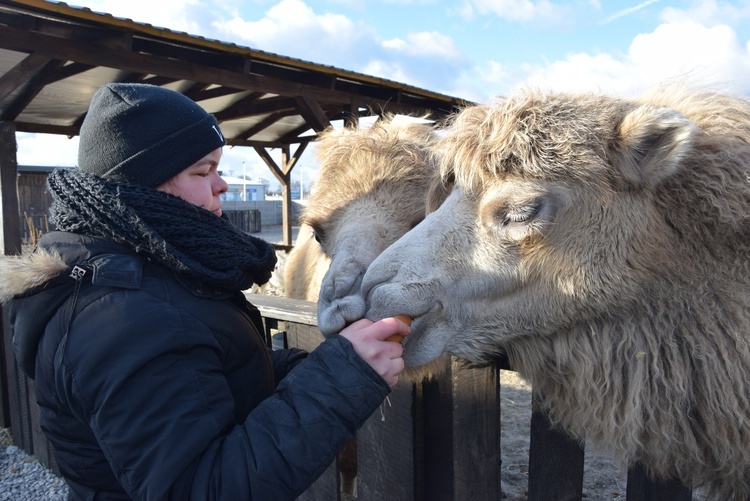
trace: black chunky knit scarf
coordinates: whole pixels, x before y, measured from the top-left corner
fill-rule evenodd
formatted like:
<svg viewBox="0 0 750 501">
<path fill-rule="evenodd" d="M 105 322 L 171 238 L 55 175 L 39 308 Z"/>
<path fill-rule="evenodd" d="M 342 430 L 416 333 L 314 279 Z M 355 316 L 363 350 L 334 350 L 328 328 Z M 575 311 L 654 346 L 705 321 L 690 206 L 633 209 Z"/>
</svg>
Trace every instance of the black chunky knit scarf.
<svg viewBox="0 0 750 501">
<path fill-rule="evenodd" d="M 226 219 L 174 196 L 148 187 L 114 182 L 74 169 L 57 169 L 49 175 L 47 183 L 52 197 L 51 220 L 58 230 L 105 238 L 124 245 L 139 253 L 145 253 L 179 274 L 198 279 L 210 286 L 226 290 L 244 290 L 251 287 L 252 283 L 263 284 L 269 280 L 276 262 L 276 256 L 273 247 L 263 240 L 244 233 Z"/>
</svg>

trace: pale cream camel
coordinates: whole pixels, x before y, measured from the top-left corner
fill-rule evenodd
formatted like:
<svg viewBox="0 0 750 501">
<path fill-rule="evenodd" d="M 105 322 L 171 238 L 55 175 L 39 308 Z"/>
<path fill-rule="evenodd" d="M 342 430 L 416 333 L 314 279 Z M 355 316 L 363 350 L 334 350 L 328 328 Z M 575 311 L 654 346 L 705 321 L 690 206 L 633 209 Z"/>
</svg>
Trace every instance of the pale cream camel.
<svg viewBox="0 0 750 501">
<path fill-rule="evenodd" d="M 428 372 L 449 353 L 481 365 L 503 353 L 543 397 L 551 419 L 575 437 L 609 448 L 625 463 L 641 462 L 651 474 L 663 478 L 678 478 L 688 485 L 708 484 L 717 499 L 745 499 L 750 493 L 750 182 L 750 105 L 747 100 L 707 92 L 667 89 L 631 100 L 594 94 L 548 93 L 523 88 L 510 97 L 463 110 L 448 127 L 450 133 L 436 146 L 444 181 L 455 183 L 451 194 L 437 210 L 378 257 L 369 268 L 361 286 L 371 320 L 402 313 L 416 317 L 405 343 L 405 359 L 416 378 Z"/>
<path fill-rule="evenodd" d="M 301 216 L 302 223 L 295 247 L 289 256 L 284 270 L 285 296 L 318 302 L 318 327 L 326 334 L 337 333 L 348 323 L 364 316 L 364 304 L 359 293 L 361 279 L 367 267 L 378 254 L 425 217 L 428 188 L 438 174 L 430 154 L 430 148 L 436 139 L 432 124 L 408 122 L 387 117 L 368 128 L 329 129 L 320 134 L 317 152 L 321 166 L 307 204 Z"/>
</svg>

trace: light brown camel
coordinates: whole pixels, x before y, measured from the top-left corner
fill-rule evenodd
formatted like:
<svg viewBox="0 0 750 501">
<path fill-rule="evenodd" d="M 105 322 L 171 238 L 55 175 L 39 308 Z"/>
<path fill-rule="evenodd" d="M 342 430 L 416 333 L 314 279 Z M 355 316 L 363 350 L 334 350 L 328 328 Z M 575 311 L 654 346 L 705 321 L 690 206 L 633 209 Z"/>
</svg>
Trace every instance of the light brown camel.
<svg viewBox="0 0 750 501">
<path fill-rule="evenodd" d="M 750 181 L 750 104 L 747 100 L 708 92 L 666 89 L 632 100 L 593 94 L 546 93 L 523 88 L 510 97 L 461 111 L 448 127 L 450 132 L 436 147 L 444 181 L 454 183 L 452 193 L 437 210 L 378 257 L 370 266 L 361 286 L 371 320 L 402 313 L 416 317 L 405 343 L 405 359 L 416 375 L 428 371 L 431 363 L 450 353 L 476 363 L 487 363 L 500 354 L 507 354 L 512 366 L 542 394 L 551 419 L 581 441 L 588 437 L 627 464 L 638 461 L 655 477 L 680 479 L 687 485 L 707 484 L 716 499 L 745 499 L 750 493 Z"/>
<path fill-rule="evenodd" d="M 327 129 L 320 135 L 317 153 L 321 166 L 307 204 L 301 215 L 302 223 L 295 247 L 289 255 L 284 270 L 285 296 L 318 302 L 318 326 L 325 334 L 338 333 L 345 325 L 364 316 L 364 304 L 359 293 L 361 279 L 367 267 L 378 254 L 424 218 L 428 189 L 432 180 L 438 175 L 430 156 L 430 148 L 436 139 L 432 124 L 409 122 L 388 116 L 368 128 Z"/>
<path fill-rule="evenodd" d="M 436 139 L 433 126 L 423 123 L 403 122 L 388 116 L 368 128 L 347 127 L 343 129 L 329 128 L 319 136 L 317 154 L 321 166 L 310 197 L 301 217 L 302 222 L 295 245 L 288 257 L 284 270 L 284 288 L 286 297 L 318 302 L 318 328 L 328 335 L 339 332 L 345 325 L 364 316 L 364 303 L 359 295 L 359 285 L 369 263 L 389 245 L 423 219 L 425 215 L 428 189 L 438 173 L 430 155 L 430 148 Z M 356 491 L 356 440 L 352 440 L 340 455 L 341 489 L 344 494 L 354 495 Z"/>
</svg>

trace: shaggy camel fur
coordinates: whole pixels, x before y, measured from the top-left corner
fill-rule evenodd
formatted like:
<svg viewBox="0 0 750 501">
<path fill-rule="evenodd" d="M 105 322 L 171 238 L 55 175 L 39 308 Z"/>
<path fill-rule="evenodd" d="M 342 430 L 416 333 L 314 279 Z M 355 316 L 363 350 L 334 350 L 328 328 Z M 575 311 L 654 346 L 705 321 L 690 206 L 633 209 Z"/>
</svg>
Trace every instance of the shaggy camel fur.
<svg viewBox="0 0 750 501">
<path fill-rule="evenodd" d="M 328 129 L 320 135 L 317 153 L 321 166 L 310 197 L 301 217 L 302 224 L 294 250 L 290 253 L 284 271 L 285 296 L 318 302 L 318 326 L 324 334 L 337 333 L 348 323 L 364 316 L 364 303 L 359 295 L 361 279 L 367 267 L 378 254 L 425 217 L 428 188 L 438 172 L 429 155 L 430 148 L 436 139 L 432 125 L 398 120 L 388 116 L 368 128 Z"/>
<path fill-rule="evenodd" d="M 499 354 L 507 354 L 512 365 L 540 393 L 552 421 L 581 441 L 588 437 L 626 463 L 641 462 L 654 477 L 677 478 L 691 486 L 706 484 L 717 499 L 745 499 L 750 493 L 750 182 L 750 103 L 743 99 L 702 91 L 669 88 L 631 100 L 592 94 L 548 93 L 525 89 L 487 105 L 468 107 L 452 119 L 449 133 L 436 147 L 444 183 L 453 183 L 453 191 L 437 210 L 378 257 L 370 267 L 361 285 L 371 320 L 403 312 L 416 318 L 405 344 L 405 361 L 418 376 L 448 352 L 476 363 L 488 363 Z"/>
</svg>

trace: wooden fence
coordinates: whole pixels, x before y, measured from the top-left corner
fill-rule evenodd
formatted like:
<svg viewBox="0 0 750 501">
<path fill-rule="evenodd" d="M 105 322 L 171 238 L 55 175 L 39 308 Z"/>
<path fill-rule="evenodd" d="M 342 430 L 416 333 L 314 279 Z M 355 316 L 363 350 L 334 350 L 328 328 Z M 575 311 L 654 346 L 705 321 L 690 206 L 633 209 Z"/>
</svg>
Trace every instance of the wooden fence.
<svg viewBox="0 0 750 501">
<path fill-rule="evenodd" d="M 501 467 L 500 370 L 509 367 L 465 368 L 457 358 L 446 363 L 445 372 L 433 380 L 412 384 L 399 383 L 389 397 L 358 432 L 355 443 L 357 499 L 364 501 L 408 501 L 501 500 Z M 560 431 L 551 429 L 545 415 L 534 408 L 531 416 L 528 473 L 528 499 L 534 501 L 580 500 L 584 498 L 583 485 L 584 450 Z M 4 416 L 9 419 L 15 443 L 52 469 L 56 468 L 50 449 L 39 428 L 32 384 L 22 376 L 13 359 L 8 332 L 7 315 L 3 314 L 4 406 Z M 313 350 L 323 339 L 316 325 L 316 311 L 313 303 L 262 295 L 247 294 L 250 301 L 259 307 L 263 314 L 268 344 Z M 626 500 L 631 501 L 691 500 L 692 492 L 677 482 L 653 482 L 648 479 L 641 468 L 635 467 L 628 472 Z M 352 462 L 340 458 L 299 499 L 303 501 L 345 501 L 339 470 Z"/>
<path fill-rule="evenodd" d="M 468 368 L 456 358 L 446 363 L 445 373 L 432 380 L 410 385 L 398 384 L 387 401 L 357 433 L 357 499 L 367 501 L 389 500 L 450 501 L 501 500 L 501 468 L 500 369 L 511 369 L 504 361 L 494 367 Z M 546 416 L 533 405 L 531 414 L 528 474 L 528 501 L 563 501 L 583 499 L 584 449 L 560 430 L 552 429 Z M 323 339 L 316 325 L 316 309 L 314 303 L 257 295 L 248 295 L 249 300 L 259 308 L 265 318 L 268 340 L 285 336 L 287 346 L 313 350 Z M 649 479 L 642 468 L 635 466 L 628 471 L 626 499 L 630 501 L 689 501 L 692 497 L 692 491 L 676 481 L 656 482 Z M 341 500 L 338 470 L 341 464 L 337 462 L 299 499 L 308 500 Z"/>
<path fill-rule="evenodd" d="M 298 499 L 305 501 L 343 501 L 349 499 L 380 501 L 502 500 L 501 484 L 500 399 L 499 369 L 508 367 L 466 368 L 457 358 L 446 363 L 445 373 L 434 379 L 415 384 L 400 383 L 359 431 L 349 451 L 355 450 L 354 463 L 341 457 Z M 584 449 L 560 431 L 551 429 L 543 413 L 533 409 L 531 421 L 528 473 L 528 500 L 583 500 L 583 479 Z M 13 358 L 6 314 L 3 314 L 3 363 L 6 380 L 5 390 L 11 429 L 16 444 L 55 471 L 56 466 L 50 446 L 41 432 L 32 383 L 22 375 Z M 263 313 L 268 344 L 312 350 L 324 340 L 318 329 L 314 303 L 248 293 L 248 297 Z M 677 482 L 651 482 L 641 469 L 636 467 L 629 470 L 626 500 L 632 501 L 691 500 L 691 491 Z M 342 481 L 341 469 L 349 476 L 356 475 L 357 498 L 348 497 L 348 483 Z"/>
</svg>

